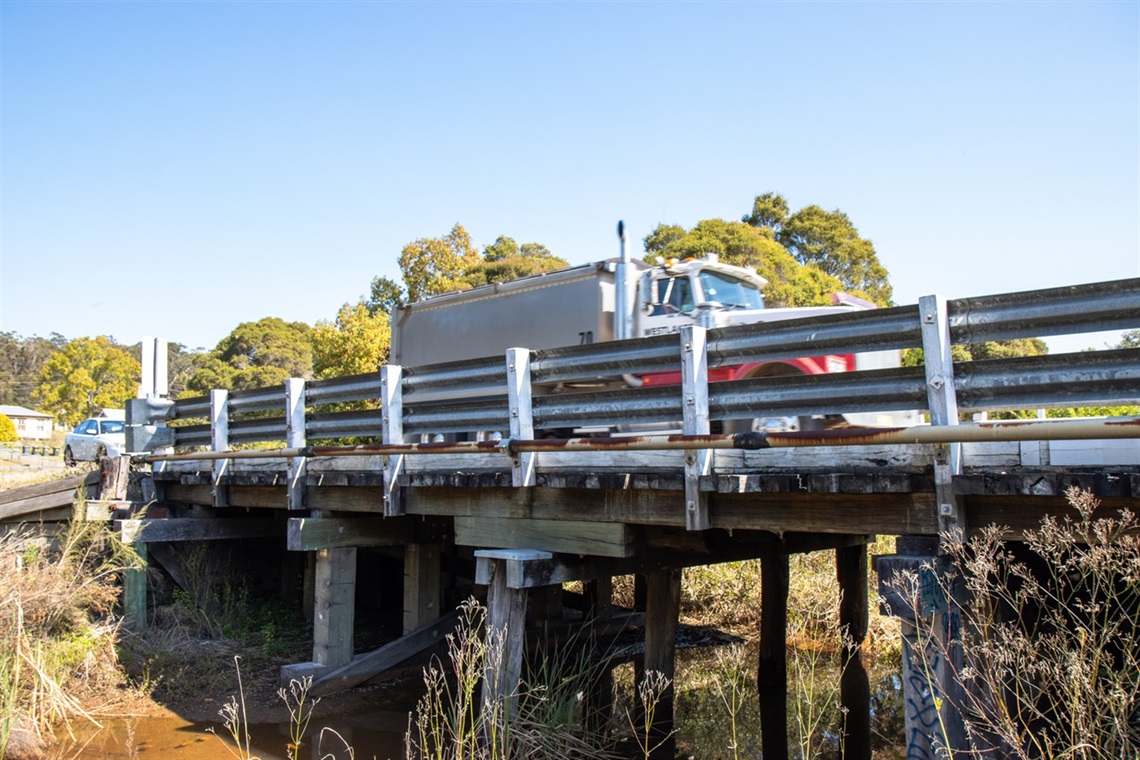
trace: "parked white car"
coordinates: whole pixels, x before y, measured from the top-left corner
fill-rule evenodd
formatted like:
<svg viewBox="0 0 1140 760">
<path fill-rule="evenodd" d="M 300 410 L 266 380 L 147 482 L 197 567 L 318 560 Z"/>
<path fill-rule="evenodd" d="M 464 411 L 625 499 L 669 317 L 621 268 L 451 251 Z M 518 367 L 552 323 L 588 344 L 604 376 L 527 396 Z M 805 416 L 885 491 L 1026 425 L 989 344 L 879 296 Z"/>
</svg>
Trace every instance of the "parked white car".
<svg viewBox="0 0 1140 760">
<path fill-rule="evenodd" d="M 101 416 L 86 419 L 71 432 L 66 435 L 63 453 L 64 462 L 69 466 L 79 461 L 97 461 L 106 456 L 119 456 L 125 452 L 125 423 L 121 412 L 105 411 Z"/>
</svg>

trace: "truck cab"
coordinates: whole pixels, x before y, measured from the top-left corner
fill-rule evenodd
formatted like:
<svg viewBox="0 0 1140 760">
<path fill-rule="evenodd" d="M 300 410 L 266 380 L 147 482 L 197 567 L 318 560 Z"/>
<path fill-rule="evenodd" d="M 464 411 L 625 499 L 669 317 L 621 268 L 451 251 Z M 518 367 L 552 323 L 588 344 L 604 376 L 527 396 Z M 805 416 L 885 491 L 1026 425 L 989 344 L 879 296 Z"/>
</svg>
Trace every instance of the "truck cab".
<svg viewBox="0 0 1140 760">
<path fill-rule="evenodd" d="M 754 313 L 765 309 L 761 290 L 767 281 L 749 269 L 720 264 L 714 254 L 702 259 L 679 262 L 659 262 L 657 266 L 642 273 L 638 291 L 641 296 L 641 306 L 636 335 L 647 336 L 679 332 L 681 326 L 687 324 L 703 324 L 707 326 L 731 323 L 727 320 L 714 318 L 712 313 L 739 309 L 750 313 L 742 322 L 756 321 Z"/>
</svg>

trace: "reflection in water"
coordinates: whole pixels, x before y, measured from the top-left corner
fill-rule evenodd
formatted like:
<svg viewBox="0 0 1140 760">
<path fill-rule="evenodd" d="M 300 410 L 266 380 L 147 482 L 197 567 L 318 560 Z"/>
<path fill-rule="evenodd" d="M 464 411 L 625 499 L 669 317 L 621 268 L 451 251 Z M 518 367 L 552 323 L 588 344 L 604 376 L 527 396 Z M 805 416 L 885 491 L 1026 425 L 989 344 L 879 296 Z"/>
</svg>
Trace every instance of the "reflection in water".
<svg viewBox="0 0 1140 760">
<path fill-rule="evenodd" d="M 60 742 L 52 750 L 52 760 L 216 760 L 232 756 L 229 735 L 221 724 L 192 723 L 176 717 L 144 718 L 104 722 L 104 729 L 93 728 L 76 730 L 76 740 Z M 347 760 L 350 756 L 345 746 L 351 746 L 357 760 L 396 760 L 404 757 L 404 735 L 407 725 L 407 712 L 370 711 L 353 715 L 315 716 L 306 743 L 302 748 L 297 760 Z M 289 723 L 255 724 L 250 727 L 251 752 L 261 760 L 288 760 Z M 212 728 L 218 736 L 207 732 Z"/>
<path fill-rule="evenodd" d="M 754 644 L 677 650 L 676 677 L 676 746 L 680 756 L 707 759 L 760 757 L 761 743 L 756 687 L 756 650 Z M 171 715 L 157 718 L 136 718 L 104 723 L 103 729 L 77 727 L 77 740 L 60 743 L 52 750 L 53 760 L 216 760 L 231 757 L 228 732 L 219 724 L 192 723 Z M 392 703 L 342 714 L 328 713 L 329 703 L 318 704 L 305 745 L 297 760 L 349 760 L 348 745 L 357 760 L 397 760 L 405 757 L 404 738 L 413 695 L 406 709 L 393 709 Z M 891 745 L 902 738 L 897 665 L 884 663 L 879 674 L 871 671 L 873 719 L 878 745 Z M 262 760 L 287 760 L 288 723 L 252 725 L 250 735 L 253 754 Z M 609 729 L 622 736 L 633 697 L 633 666 L 629 662 L 614 669 L 614 702 Z M 835 757 L 841 718 L 837 704 L 816 705 L 827 713 L 820 722 L 821 730 L 810 751 L 815 757 Z M 813 690 L 800 683 L 800 692 L 789 699 L 789 746 L 804 748 L 803 736 L 798 736 L 796 710 L 803 709 Z M 828 665 L 815 674 L 826 683 L 838 683 L 838 668 Z M 627 735 L 618 748 L 633 749 L 636 743 Z M 212 727 L 220 736 L 207 733 Z"/>
</svg>

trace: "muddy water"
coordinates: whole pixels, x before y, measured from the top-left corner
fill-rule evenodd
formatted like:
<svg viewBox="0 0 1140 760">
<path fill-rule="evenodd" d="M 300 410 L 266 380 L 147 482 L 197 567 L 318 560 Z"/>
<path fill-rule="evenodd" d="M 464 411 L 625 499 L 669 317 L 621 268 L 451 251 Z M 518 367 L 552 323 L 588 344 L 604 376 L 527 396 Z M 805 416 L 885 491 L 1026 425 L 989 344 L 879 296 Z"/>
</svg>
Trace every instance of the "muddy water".
<svg viewBox="0 0 1140 760">
<path fill-rule="evenodd" d="M 678 757 L 706 759 L 759 756 L 761 742 L 755 679 L 755 644 L 744 647 L 735 659 L 724 659 L 724 647 L 684 649 L 677 651 L 677 702 L 676 745 Z M 98 760 L 223 760 L 234 756 L 228 734 L 221 724 L 191 722 L 173 716 L 122 720 L 108 724 L 101 730 L 85 730 L 73 741 L 58 743 L 51 753 L 53 759 Z M 398 760 L 405 757 L 404 738 L 409 714 L 418 695 L 404 694 L 403 699 L 376 704 L 356 704 L 351 712 L 333 712 L 327 702 L 317 706 L 307 740 L 297 760 Z M 789 694 L 789 741 L 797 758 L 837 757 L 838 705 L 830 699 L 826 705 L 805 706 L 803 690 Z M 902 729 L 898 679 L 891 666 L 871 674 L 874 734 L 877 746 L 900 746 Z M 252 724 L 250 753 L 261 760 L 286 760 L 290 726 L 283 724 Z M 633 701 L 633 664 L 627 663 L 614 669 L 614 720 L 619 728 L 628 725 L 625 716 Z M 799 734 L 796 714 L 804 709 L 826 713 L 809 741 Z M 839 672 L 826 668 L 814 676 L 821 680 L 812 692 L 836 690 Z M 732 701 L 729 686 L 735 681 L 744 692 L 734 716 L 725 701 Z M 208 732 L 211 728 L 228 741 Z"/>
<path fill-rule="evenodd" d="M 216 760 L 235 756 L 232 741 L 222 724 L 192 723 L 172 715 L 165 717 L 133 718 L 104 723 L 104 728 L 78 728 L 75 741 L 62 741 L 52 748 L 50 758 L 61 760 Z M 356 760 L 397 760 L 404 757 L 404 735 L 407 725 L 407 712 L 371 711 L 355 715 L 320 716 L 318 707 L 306 741 L 298 755 L 298 760 L 341 759 L 351 757 L 345 746 L 351 746 Z M 250 753 L 261 760 L 288 760 L 289 724 L 255 724 L 250 727 Z"/>
</svg>

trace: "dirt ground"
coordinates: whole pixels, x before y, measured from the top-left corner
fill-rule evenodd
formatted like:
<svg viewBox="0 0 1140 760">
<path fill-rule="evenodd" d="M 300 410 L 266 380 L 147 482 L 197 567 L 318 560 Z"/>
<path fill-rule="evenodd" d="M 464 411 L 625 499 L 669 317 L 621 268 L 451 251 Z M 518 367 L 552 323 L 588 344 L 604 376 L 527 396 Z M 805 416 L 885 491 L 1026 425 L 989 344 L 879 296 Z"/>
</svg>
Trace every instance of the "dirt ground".
<svg viewBox="0 0 1140 760">
<path fill-rule="evenodd" d="M 149 714 L 173 713 L 184 719 L 195 722 L 220 722 L 220 711 L 232 698 L 243 699 L 249 722 L 272 723 L 289 721 L 289 710 L 281 695 L 280 671 L 282 666 L 310 660 L 311 637 L 303 634 L 268 653 L 265 643 L 255 636 L 244 642 L 229 638 L 184 638 L 186 631 L 156 628 L 124 644 L 124 668 L 146 696 L 139 706 Z M 412 709 L 422 686 L 422 670 L 426 657 L 385 674 L 374 682 L 339 693 L 321 697 L 321 713 L 353 714 L 365 708 Z"/>
</svg>

